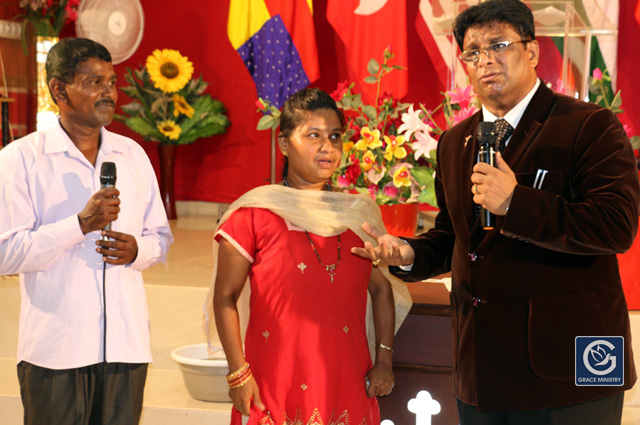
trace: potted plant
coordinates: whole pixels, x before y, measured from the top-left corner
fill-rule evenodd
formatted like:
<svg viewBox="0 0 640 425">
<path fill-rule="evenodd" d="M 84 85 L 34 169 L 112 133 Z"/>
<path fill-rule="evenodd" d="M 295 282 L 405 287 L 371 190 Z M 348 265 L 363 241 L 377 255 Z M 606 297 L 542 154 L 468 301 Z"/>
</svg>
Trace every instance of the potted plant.
<svg viewBox="0 0 640 425">
<path fill-rule="evenodd" d="M 175 50 L 167 49 L 158 49 L 148 56 L 145 65 L 135 70 L 128 68 L 124 78 L 129 85 L 120 89 L 133 101 L 121 107 L 125 115 L 114 115 L 115 119 L 125 124 L 145 140 L 157 142 L 161 165 L 161 191 L 169 219 L 176 218 L 173 190 L 173 176 L 177 146 L 193 143 L 198 139 L 224 133 L 230 123 L 226 115 L 226 111 L 222 103 L 204 92 L 208 86 L 201 76 L 197 79 L 191 79 L 194 71 L 192 62 Z"/>
</svg>

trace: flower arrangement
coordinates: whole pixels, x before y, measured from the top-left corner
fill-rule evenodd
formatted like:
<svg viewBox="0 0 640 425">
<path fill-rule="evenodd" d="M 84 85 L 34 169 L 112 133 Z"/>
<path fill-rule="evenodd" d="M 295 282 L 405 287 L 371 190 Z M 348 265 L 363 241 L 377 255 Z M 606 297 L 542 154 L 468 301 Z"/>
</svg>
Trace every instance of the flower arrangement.
<svg viewBox="0 0 640 425">
<path fill-rule="evenodd" d="M 388 64 L 393 57 L 392 49 L 386 48 L 381 63 L 372 58 L 368 64 L 367 69 L 370 75 L 365 78 L 365 82 L 377 85 L 375 105 L 364 104 L 360 95 L 353 92 L 354 85 L 343 81 L 331 95 L 345 115 L 348 127 L 343 135 L 343 156 L 339 167 L 332 177 L 333 186 L 344 190 L 370 194 L 378 204 L 426 203 L 435 206 L 434 177 L 436 162 L 437 137 L 444 132 L 433 116 L 441 108 L 445 120 L 445 128 L 449 128 L 478 110 L 478 101 L 470 86 L 443 93 L 444 99 L 436 109 L 429 111 L 421 103 L 416 110 L 413 104 L 400 102 L 387 93 L 380 95 L 380 80 L 401 67 Z M 264 114 L 258 124 L 258 129 L 276 128 L 279 122 L 280 111 L 268 102 L 259 98 L 257 104 L 259 111 Z"/>
<path fill-rule="evenodd" d="M 14 18 L 22 18 L 21 36 L 22 48 L 26 55 L 28 53 L 27 38 L 28 24 L 32 25 L 37 35 L 42 36 L 57 37 L 64 26 L 76 20 L 77 18 L 77 10 L 80 0 L 19 0 L 19 6 L 25 11 Z"/>
<path fill-rule="evenodd" d="M 190 144 L 198 139 L 224 133 L 230 122 L 225 114 L 226 110 L 221 102 L 204 93 L 208 85 L 202 78 L 192 79 L 194 69 L 191 61 L 174 49 L 155 50 L 147 59 L 145 65 L 135 70 L 128 68 L 124 78 L 129 85 L 120 89 L 134 101 L 121 107 L 126 115 L 115 115 L 115 119 L 125 123 L 130 129 L 139 134 L 146 140 L 157 141 L 161 144 L 172 145 Z"/>
<path fill-rule="evenodd" d="M 620 114 L 624 112 L 622 109 L 622 98 L 620 89 L 614 95 L 611 89 L 611 78 L 608 74 L 607 69 L 603 72 L 599 68 L 595 68 L 588 81 L 589 87 L 589 92 L 595 96 L 595 100 L 593 102 L 605 108 L 609 109 L 616 114 Z M 631 142 L 632 148 L 637 151 L 640 147 L 640 135 L 631 136 L 631 128 L 625 124 L 624 128 Z"/>
</svg>

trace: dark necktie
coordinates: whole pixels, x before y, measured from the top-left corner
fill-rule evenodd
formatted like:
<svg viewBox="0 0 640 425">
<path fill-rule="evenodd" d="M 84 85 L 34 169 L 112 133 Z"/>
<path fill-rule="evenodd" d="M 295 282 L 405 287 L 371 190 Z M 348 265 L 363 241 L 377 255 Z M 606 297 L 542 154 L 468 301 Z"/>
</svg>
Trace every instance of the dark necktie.
<svg viewBox="0 0 640 425">
<path fill-rule="evenodd" d="M 495 121 L 496 133 L 496 139 L 498 144 L 496 149 L 501 152 L 504 150 L 506 142 L 513 132 L 514 128 L 503 118 L 499 118 Z"/>
</svg>

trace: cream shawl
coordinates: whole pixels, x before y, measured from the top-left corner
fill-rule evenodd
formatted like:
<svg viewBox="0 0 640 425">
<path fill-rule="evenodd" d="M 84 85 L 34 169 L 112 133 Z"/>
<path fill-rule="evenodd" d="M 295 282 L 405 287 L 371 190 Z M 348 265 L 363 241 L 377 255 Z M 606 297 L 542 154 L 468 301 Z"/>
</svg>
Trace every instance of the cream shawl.
<svg viewBox="0 0 640 425">
<path fill-rule="evenodd" d="M 339 192 L 300 190 L 278 185 L 260 186 L 248 192 L 232 203 L 221 219 L 216 230 L 216 234 L 220 227 L 235 210 L 245 207 L 252 207 L 268 209 L 294 225 L 315 234 L 325 237 L 336 236 L 349 228 L 364 241 L 368 241 L 377 247 L 377 241 L 366 233 L 361 227 L 363 222 L 367 221 L 379 229 L 384 229 L 379 208 L 367 194 L 356 195 Z M 387 268 L 380 266 L 381 270 L 392 286 L 395 308 L 395 333 L 411 309 L 412 301 L 406 284 L 389 273 Z M 217 267 L 216 263 L 205 303 L 203 323 L 210 351 L 219 351 L 221 346 L 214 321 L 213 306 L 213 294 Z M 250 285 L 246 281 L 237 303 L 243 342 L 248 322 L 249 310 Z M 372 359 L 375 360 L 375 333 L 370 295 L 367 299 L 367 336 Z"/>
</svg>

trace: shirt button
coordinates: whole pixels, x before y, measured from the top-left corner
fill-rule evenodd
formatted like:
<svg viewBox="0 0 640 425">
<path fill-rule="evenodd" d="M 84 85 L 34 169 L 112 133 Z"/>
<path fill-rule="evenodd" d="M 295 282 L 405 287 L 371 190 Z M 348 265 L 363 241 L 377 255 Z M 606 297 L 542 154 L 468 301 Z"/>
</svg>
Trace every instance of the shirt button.
<svg viewBox="0 0 640 425">
<path fill-rule="evenodd" d="M 469 258 L 471 262 L 473 262 L 477 261 L 478 257 L 476 253 L 475 252 L 471 252 L 470 254 L 469 252 Z"/>
<path fill-rule="evenodd" d="M 473 297 L 472 299 L 472 303 L 474 307 L 479 307 L 481 305 L 482 301 L 481 299 L 477 297 Z"/>
</svg>

